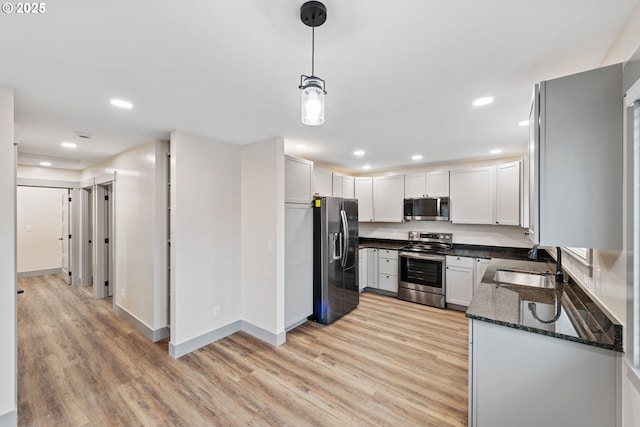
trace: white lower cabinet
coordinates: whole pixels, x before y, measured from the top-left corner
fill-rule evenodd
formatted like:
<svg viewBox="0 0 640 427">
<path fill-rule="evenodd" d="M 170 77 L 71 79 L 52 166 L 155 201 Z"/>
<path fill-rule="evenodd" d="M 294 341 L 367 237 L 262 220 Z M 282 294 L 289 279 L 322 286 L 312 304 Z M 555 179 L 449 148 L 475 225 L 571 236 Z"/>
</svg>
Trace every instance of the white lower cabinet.
<svg viewBox="0 0 640 427">
<path fill-rule="evenodd" d="M 395 250 L 379 249 L 378 266 L 378 285 L 379 289 L 395 293 L 398 293 L 398 251 Z"/>
<path fill-rule="evenodd" d="M 368 266 L 368 248 L 361 248 L 358 252 L 359 259 L 358 262 L 359 291 L 362 292 L 367 286 L 368 270 L 367 266 Z"/>
<path fill-rule="evenodd" d="M 474 285 L 474 292 L 477 287 L 481 281 L 490 263 L 490 259 L 480 258 L 475 258 Z"/>
<path fill-rule="evenodd" d="M 513 427 L 566 426 L 599 427 L 616 425 L 617 409 L 616 397 L 618 372 L 620 362 L 619 353 L 609 350 L 473 319 L 469 323 L 469 426 Z"/>
<path fill-rule="evenodd" d="M 374 248 L 367 248 L 367 287 L 378 289 L 378 249 Z"/>
<path fill-rule="evenodd" d="M 453 256 L 446 256 L 446 263 L 445 300 L 447 304 L 454 304 L 460 306 L 468 306 L 473 296 L 474 284 L 474 264 L 475 262 L 473 258 Z"/>
</svg>

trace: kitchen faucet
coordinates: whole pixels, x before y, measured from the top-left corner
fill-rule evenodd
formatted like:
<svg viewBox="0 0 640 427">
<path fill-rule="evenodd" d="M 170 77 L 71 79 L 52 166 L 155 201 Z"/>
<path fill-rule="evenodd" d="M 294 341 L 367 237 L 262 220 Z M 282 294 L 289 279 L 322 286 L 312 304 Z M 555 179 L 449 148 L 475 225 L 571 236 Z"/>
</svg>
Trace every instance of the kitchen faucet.
<svg viewBox="0 0 640 427">
<path fill-rule="evenodd" d="M 536 243 L 533 247 L 528 253 L 528 257 L 531 259 L 537 259 L 537 253 L 538 245 L 540 245 Z"/>
<path fill-rule="evenodd" d="M 562 268 L 562 254 L 561 249 L 560 247 L 556 247 L 557 253 L 557 266 L 555 275 L 556 277 L 556 283 L 562 283 L 564 282 L 564 278 Z"/>
</svg>

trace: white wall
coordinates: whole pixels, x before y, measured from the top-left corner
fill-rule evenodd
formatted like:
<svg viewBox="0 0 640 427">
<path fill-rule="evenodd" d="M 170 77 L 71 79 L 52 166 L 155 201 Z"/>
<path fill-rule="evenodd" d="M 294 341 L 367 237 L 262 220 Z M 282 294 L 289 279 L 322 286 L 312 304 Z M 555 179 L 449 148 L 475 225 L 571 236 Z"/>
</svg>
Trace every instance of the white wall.
<svg viewBox="0 0 640 427">
<path fill-rule="evenodd" d="M 167 222 L 166 201 L 166 180 L 168 143 L 164 141 L 152 141 L 134 148 L 104 162 L 85 169 L 80 176 L 83 181 L 116 172 L 116 181 L 114 186 L 115 248 L 115 304 L 150 329 L 156 331 L 167 326 L 168 319 L 166 226 Z"/>
<path fill-rule="evenodd" d="M 171 174 L 171 336 L 170 351 L 175 357 L 211 342 L 226 334 L 216 335 L 217 330 L 241 320 L 240 242 L 241 238 L 241 188 L 240 157 L 241 147 L 181 132 L 175 130 L 171 135 Z M 215 306 L 220 307 L 220 317 L 214 317 Z M 262 209 L 258 204 L 253 209 Z"/>
<path fill-rule="evenodd" d="M 409 231 L 423 231 L 453 233 L 453 243 L 460 244 L 468 244 L 490 246 L 519 247 L 530 248 L 531 242 L 524 233 L 524 229 L 515 226 L 485 225 L 471 225 L 455 224 L 445 221 L 410 221 L 402 223 L 360 223 L 359 233 L 360 237 L 400 240 L 407 240 Z"/>
<path fill-rule="evenodd" d="M 43 167 L 20 165 L 17 168 L 17 174 L 18 178 L 33 179 L 52 181 L 60 181 L 79 182 L 81 178 L 81 171 L 55 168 L 49 167 Z"/>
<path fill-rule="evenodd" d="M 62 268 L 61 253 L 61 227 L 62 197 L 67 197 L 68 191 L 64 189 L 31 187 L 17 187 L 17 273 L 54 269 Z"/>
<path fill-rule="evenodd" d="M 242 147 L 242 205 L 241 224 L 242 246 L 241 256 L 242 288 L 242 320 L 267 332 L 262 338 L 276 345 L 284 342 L 284 153 L 284 142 L 280 137 Z"/>
<path fill-rule="evenodd" d="M 16 288 L 15 213 L 15 161 L 14 138 L 14 105 L 13 90 L 8 88 L 0 87 L 0 175 L 0 198 L 2 202 L 0 206 L 0 269 L 0 420 L 0 426 L 13 426 L 17 424 L 16 330 Z"/>
</svg>

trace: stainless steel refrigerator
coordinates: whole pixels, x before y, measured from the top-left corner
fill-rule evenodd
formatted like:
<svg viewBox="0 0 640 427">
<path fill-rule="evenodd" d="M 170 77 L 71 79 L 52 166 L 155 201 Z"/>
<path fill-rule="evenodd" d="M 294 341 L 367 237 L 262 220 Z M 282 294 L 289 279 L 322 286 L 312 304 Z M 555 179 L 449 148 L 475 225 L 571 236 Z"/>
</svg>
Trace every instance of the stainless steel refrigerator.
<svg viewBox="0 0 640 427">
<path fill-rule="evenodd" d="M 323 324 L 329 324 L 356 308 L 359 302 L 358 257 L 358 207 L 357 200 L 332 197 L 323 197 L 314 200 L 314 239 L 314 261 L 313 265 L 314 275 L 314 311 L 313 320 Z"/>
</svg>

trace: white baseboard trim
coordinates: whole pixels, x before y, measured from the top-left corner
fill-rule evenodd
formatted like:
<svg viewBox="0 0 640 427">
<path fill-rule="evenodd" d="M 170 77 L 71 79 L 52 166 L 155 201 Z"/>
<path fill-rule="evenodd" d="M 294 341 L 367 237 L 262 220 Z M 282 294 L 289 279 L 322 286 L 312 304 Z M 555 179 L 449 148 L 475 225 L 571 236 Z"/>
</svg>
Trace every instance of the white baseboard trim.
<svg viewBox="0 0 640 427">
<path fill-rule="evenodd" d="M 17 410 L 13 410 L 4 414 L 0 415 L 0 427 L 16 427 L 18 422 L 18 417 Z"/>
<path fill-rule="evenodd" d="M 241 330 L 241 325 L 242 321 L 238 320 L 220 328 L 208 332 L 199 336 L 177 345 L 171 342 L 169 344 L 169 355 L 176 359 L 225 337 L 237 332 Z"/>
<path fill-rule="evenodd" d="M 136 317 L 123 308 L 116 304 L 114 304 L 114 312 L 121 317 L 146 337 L 153 342 L 157 342 L 170 336 L 170 331 L 168 327 L 164 327 L 156 330 L 154 330 L 149 327 Z"/>
<path fill-rule="evenodd" d="M 286 339 L 286 332 L 284 331 L 276 334 L 254 325 L 252 323 L 242 320 L 242 331 L 243 331 L 267 343 L 277 347 L 285 343 Z"/>
<path fill-rule="evenodd" d="M 62 270 L 61 268 L 50 268 L 52 269 L 34 270 L 32 271 L 18 272 L 17 275 L 18 278 L 32 277 L 46 275 L 59 274 L 63 271 Z"/>
<path fill-rule="evenodd" d="M 238 320 L 220 328 L 213 330 L 194 338 L 180 344 L 169 343 L 169 352 L 170 356 L 176 359 L 205 346 L 235 333 L 241 331 L 245 332 L 273 346 L 279 346 L 285 343 L 286 339 L 286 332 L 282 331 L 281 333 L 275 334 L 246 321 Z"/>
</svg>

